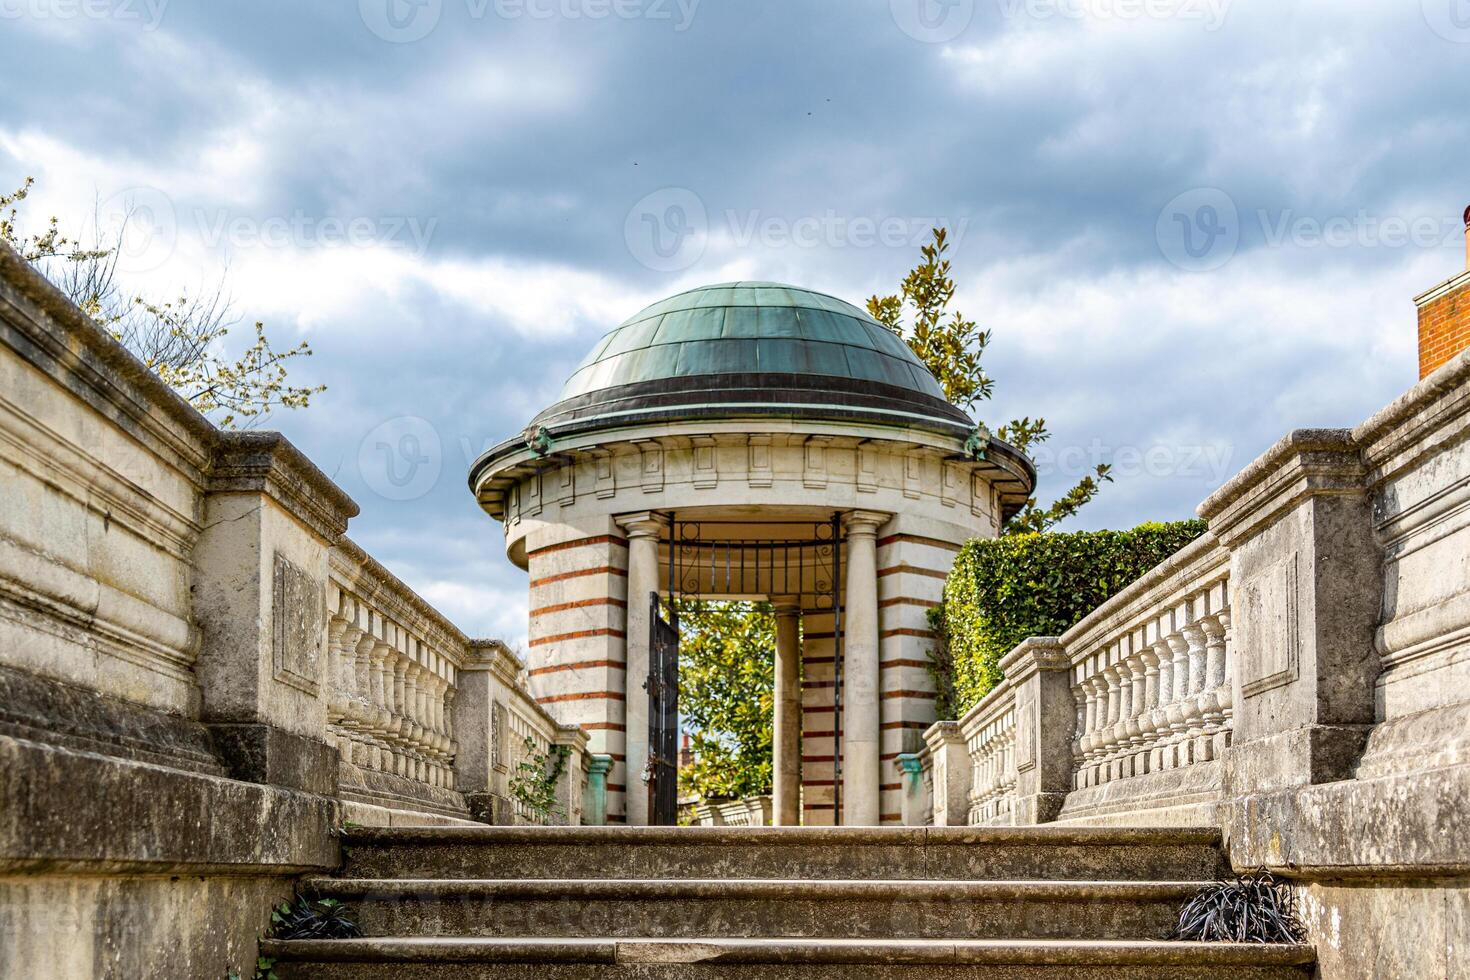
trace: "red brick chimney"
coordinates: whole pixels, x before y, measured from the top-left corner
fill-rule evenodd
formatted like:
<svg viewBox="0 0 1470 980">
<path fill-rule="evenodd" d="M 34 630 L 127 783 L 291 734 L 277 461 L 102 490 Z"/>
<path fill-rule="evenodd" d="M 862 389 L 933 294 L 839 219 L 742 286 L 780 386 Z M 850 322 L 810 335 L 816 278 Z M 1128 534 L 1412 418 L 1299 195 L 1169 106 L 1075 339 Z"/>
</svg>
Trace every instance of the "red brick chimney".
<svg viewBox="0 0 1470 980">
<path fill-rule="evenodd" d="M 1418 314 L 1419 377 L 1423 378 L 1470 346 L 1470 206 L 1464 213 L 1466 241 L 1466 270 L 1415 298 Z"/>
</svg>

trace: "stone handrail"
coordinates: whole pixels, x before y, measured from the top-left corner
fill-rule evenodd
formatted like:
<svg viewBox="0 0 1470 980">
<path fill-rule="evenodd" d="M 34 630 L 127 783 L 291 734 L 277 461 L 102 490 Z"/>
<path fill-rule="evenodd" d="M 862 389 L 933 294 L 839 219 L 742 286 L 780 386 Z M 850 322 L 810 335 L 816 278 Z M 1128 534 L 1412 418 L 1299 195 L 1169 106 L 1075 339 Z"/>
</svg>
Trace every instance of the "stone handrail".
<svg viewBox="0 0 1470 980">
<path fill-rule="evenodd" d="M 458 746 L 455 739 L 454 704 L 468 641 L 429 605 L 346 538 L 331 552 L 327 666 L 327 732 L 345 761 L 363 770 L 392 774 L 434 788 L 455 789 L 454 762 Z"/>
<path fill-rule="evenodd" d="M 1230 743 L 1232 727 L 1232 658 L 1230 654 L 1229 555 L 1212 536 L 1206 536 L 1178 552 L 1081 621 L 1060 639 L 1071 660 L 1071 690 L 1076 712 L 1071 789 L 1078 790 L 1129 777 L 1216 759 Z"/>
</svg>

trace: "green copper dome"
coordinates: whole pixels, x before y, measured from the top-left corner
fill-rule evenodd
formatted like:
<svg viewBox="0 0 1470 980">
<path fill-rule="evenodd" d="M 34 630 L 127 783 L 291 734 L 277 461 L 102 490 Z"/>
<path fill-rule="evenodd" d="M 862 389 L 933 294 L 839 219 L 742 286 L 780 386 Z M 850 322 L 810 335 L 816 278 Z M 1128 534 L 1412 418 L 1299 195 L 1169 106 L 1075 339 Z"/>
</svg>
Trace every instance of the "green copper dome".
<svg viewBox="0 0 1470 980">
<path fill-rule="evenodd" d="M 903 342 L 860 308 L 830 296 L 797 287 L 761 282 L 740 282 L 696 288 L 651 305 L 609 332 L 597 343 L 563 388 L 563 400 L 603 389 L 670 378 L 728 374 L 794 374 L 865 380 L 912 389 L 942 400 L 944 391 Z"/>
<path fill-rule="evenodd" d="M 534 419 L 531 428 L 545 427 L 550 435 L 643 421 L 756 416 L 861 421 L 927 428 L 964 436 L 974 425 L 967 415 L 947 402 L 938 383 L 901 340 L 858 307 L 822 293 L 772 282 L 738 282 L 696 288 L 653 304 L 604 335 L 564 385 L 559 401 Z"/>
</svg>

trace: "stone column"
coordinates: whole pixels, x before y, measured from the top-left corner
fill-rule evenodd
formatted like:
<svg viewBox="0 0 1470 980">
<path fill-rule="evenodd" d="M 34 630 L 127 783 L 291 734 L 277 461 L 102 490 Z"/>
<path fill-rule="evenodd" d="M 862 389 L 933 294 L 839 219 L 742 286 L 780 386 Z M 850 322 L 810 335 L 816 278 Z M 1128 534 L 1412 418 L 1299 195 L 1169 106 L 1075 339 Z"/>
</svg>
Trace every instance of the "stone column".
<svg viewBox="0 0 1470 980">
<path fill-rule="evenodd" d="M 894 763 L 900 778 L 902 797 L 901 819 L 904 826 L 924 826 L 928 801 L 924 783 L 925 761 L 921 753 L 903 753 L 898 756 Z"/>
<path fill-rule="evenodd" d="M 646 511 L 617 517 L 617 522 L 625 529 L 628 539 L 628 593 L 626 619 L 626 699 L 625 703 L 626 787 L 626 821 L 628 825 L 647 825 L 650 813 L 645 770 L 648 762 L 649 698 L 645 687 L 649 671 L 649 642 L 651 634 L 650 597 L 662 585 L 657 548 L 669 524 L 664 515 Z"/>
<path fill-rule="evenodd" d="M 776 826 L 798 826 L 801 822 L 801 689 L 800 685 L 801 649 L 799 628 L 800 606 L 795 598 L 779 598 L 774 603 L 776 618 L 776 637 L 774 693 L 773 772 L 773 794 L 774 822 Z"/>
<path fill-rule="evenodd" d="M 880 744 L 879 651 L 876 564 L 876 532 L 889 515 L 866 511 L 852 511 L 842 518 L 846 534 L 846 580 L 843 632 L 842 731 L 842 824 L 852 826 L 878 826 L 880 822 Z"/>
<path fill-rule="evenodd" d="M 583 814 L 584 825 L 602 826 L 607 824 L 607 777 L 613 766 L 613 760 L 611 756 L 603 754 L 593 754 L 588 762 L 586 799 Z"/>
</svg>

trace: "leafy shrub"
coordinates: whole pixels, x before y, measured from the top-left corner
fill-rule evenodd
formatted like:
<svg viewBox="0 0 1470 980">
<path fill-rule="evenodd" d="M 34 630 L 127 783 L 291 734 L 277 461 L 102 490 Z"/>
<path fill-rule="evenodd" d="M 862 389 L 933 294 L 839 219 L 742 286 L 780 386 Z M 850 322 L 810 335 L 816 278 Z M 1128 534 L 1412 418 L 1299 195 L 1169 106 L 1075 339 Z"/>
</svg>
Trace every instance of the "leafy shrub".
<svg viewBox="0 0 1470 980">
<path fill-rule="evenodd" d="M 1294 894 L 1289 886 L 1264 871 L 1242 875 L 1233 880 L 1206 885 L 1181 911 L 1174 937 L 1182 940 L 1241 943 L 1297 943 L 1303 940 L 1305 931 L 1296 910 Z"/>
<path fill-rule="evenodd" d="M 1204 521 L 1191 520 L 1171 523 L 1146 523 L 1132 530 L 1065 533 L 1032 533 L 972 540 L 960 551 L 945 585 L 943 605 L 932 612 L 930 621 L 941 641 L 931 659 L 940 697 L 937 707 L 941 718 L 955 718 L 975 704 L 1001 680 L 999 660 L 1026 637 L 1059 635 L 1145 573 L 1205 532 Z"/>
</svg>

